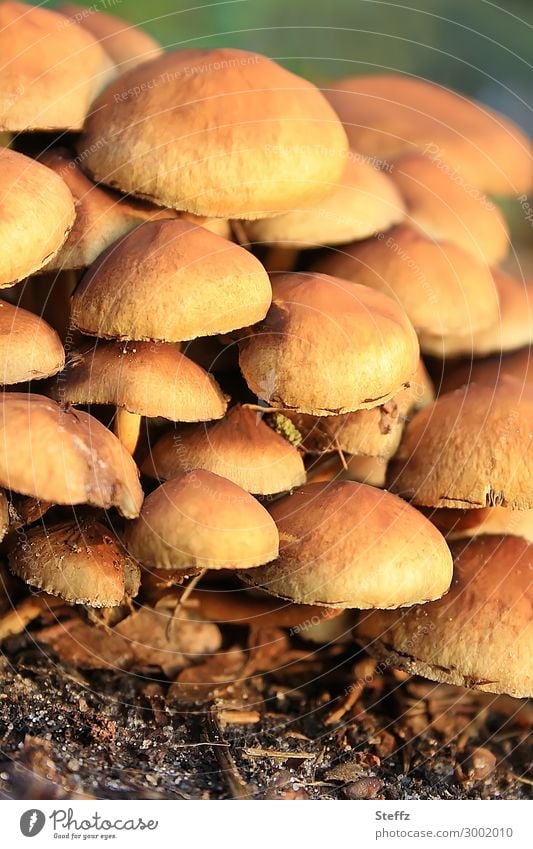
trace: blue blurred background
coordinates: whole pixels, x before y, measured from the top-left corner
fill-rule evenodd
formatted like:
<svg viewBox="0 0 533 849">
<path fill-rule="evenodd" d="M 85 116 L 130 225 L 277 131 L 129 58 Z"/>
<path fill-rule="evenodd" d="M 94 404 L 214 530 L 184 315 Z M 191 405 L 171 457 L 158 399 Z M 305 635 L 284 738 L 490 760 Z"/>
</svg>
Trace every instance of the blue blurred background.
<svg viewBox="0 0 533 849">
<path fill-rule="evenodd" d="M 218 0 L 214 2 L 191 0 L 91 0 L 78 4 L 114 14 L 142 26 L 167 48 L 231 45 L 265 53 L 290 68 L 316 81 L 325 81 L 340 76 L 381 71 L 403 71 L 434 80 L 474 96 L 505 113 L 533 135 L 533 0 L 507 0 L 500 2 L 485 0 L 325 0 Z M 46 0 L 44 5 L 53 7 L 56 3 Z"/>
</svg>

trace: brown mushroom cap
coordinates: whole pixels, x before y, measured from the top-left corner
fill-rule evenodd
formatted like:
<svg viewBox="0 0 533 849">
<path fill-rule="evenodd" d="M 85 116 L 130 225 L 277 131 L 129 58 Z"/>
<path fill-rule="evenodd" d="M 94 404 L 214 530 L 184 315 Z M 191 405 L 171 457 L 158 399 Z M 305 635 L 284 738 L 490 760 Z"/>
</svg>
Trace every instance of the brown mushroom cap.
<svg viewBox="0 0 533 849">
<path fill-rule="evenodd" d="M 434 243 L 416 229 L 408 225 L 400 225 L 378 238 L 350 245 L 318 262 L 315 270 L 341 277 L 382 292 L 398 301 L 403 307 L 424 343 L 426 334 L 445 336 L 486 328 L 498 321 L 499 309 L 498 296 L 489 267 L 461 248 L 450 243 Z M 427 350 L 421 340 L 422 351 Z"/>
<path fill-rule="evenodd" d="M 289 412 L 289 416 L 302 436 L 302 442 L 304 449 L 312 453 L 340 450 L 350 454 L 387 459 L 394 455 L 398 447 L 407 418 L 410 413 L 432 402 L 435 398 L 432 382 L 421 360 L 409 387 L 400 392 L 384 404 L 377 407 L 336 416 L 319 417 Z"/>
<path fill-rule="evenodd" d="M 186 569 L 191 566 L 211 569 L 256 567 L 275 558 L 278 553 L 278 533 L 274 522 L 262 505 L 234 483 L 205 470 L 193 470 L 164 483 L 147 497 L 138 520 L 130 524 L 126 531 L 127 546 L 131 554 L 146 566 L 162 569 Z"/>
<path fill-rule="evenodd" d="M 305 482 L 305 470 L 301 455 L 290 443 L 268 426 L 258 413 L 248 408 L 236 404 L 224 419 L 207 427 L 200 425 L 179 428 L 171 431 L 158 440 L 141 468 L 144 473 L 164 481 L 191 469 L 205 469 L 230 480 L 252 493 L 263 495 L 273 494 L 289 490 Z"/>
<path fill-rule="evenodd" d="M 250 389 L 260 398 L 278 405 L 314 415 L 332 415 L 380 405 L 408 384 L 417 367 L 419 356 L 416 334 L 401 307 L 385 295 L 340 279 L 313 273 L 275 274 L 272 279 L 273 303 L 264 321 L 241 340 L 239 348 L 240 367 Z"/>
<path fill-rule="evenodd" d="M 409 605 L 439 597 L 448 589 L 452 575 L 451 555 L 441 534 L 421 513 L 392 494 L 347 480 L 308 485 L 274 502 L 269 509 L 278 527 L 280 538 L 280 556 L 275 562 L 241 575 L 246 582 L 261 587 L 271 594 L 297 602 L 339 608 L 385 608 Z"/>
<path fill-rule="evenodd" d="M 498 293 L 500 308 L 495 321 L 488 328 L 475 330 L 470 324 L 471 331 L 443 339 L 436 337 L 432 339 L 428 336 L 420 337 L 423 350 L 438 357 L 463 356 L 471 356 L 480 357 L 495 353 L 515 350 L 533 342 L 533 283 L 529 281 L 522 281 L 497 269 L 493 269 L 492 276 Z"/>
<path fill-rule="evenodd" d="M 0 384 L 9 385 L 35 379 L 42 379 L 55 374 L 63 368 L 65 359 L 64 350 L 59 336 L 48 324 L 35 314 L 0 300 Z"/>
<path fill-rule="evenodd" d="M 0 72 L 0 130 L 15 132 L 31 130 L 81 130 L 92 100 L 112 75 L 112 63 L 98 42 L 87 32 L 58 13 L 41 7 L 14 2 L 1 2 L 0 7 L 0 54 L 2 61 Z"/>
<path fill-rule="evenodd" d="M 472 384 L 441 396 L 433 403 L 416 414 L 407 426 L 399 449 L 389 468 L 390 488 L 417 504 L 436 507 L 478 508 L 497 505 L 517 509 L 533 508 L 533 391 L 515 379 L 505 376 L 494 387 Z"/>
<path fill-rule="evenodd" d="M 391 174 L 392 179 L 400 191 L 407 208 L 407 220 L 422 230 L 429 239 L 455 244 L 491 265 L 497 263 L 505 257 L 509 248 L 509 232 L 503 215 L 499 209 L 486 195 L 473 187 L 468 190 L 459 174 L 449 169 L 443 169 L 438 163 L 421 154 L 411 154 L 402 157 L 395 162 Z"/>
<path fill-rule="evenodd" d="M 335 185 L 330 185 L 328 194 L 316 203 L 294 209 L 282 215 L 249 222 L 244 227 L 251 241 L 272 244 L 279 243 L 288 248 L 312 248 L 323 245 L 336 245 L 367 238 L 396 224 L 405 217 L 404 205 L 399 192 L 389 177 L 375 168 L 361 156 L 351 152 L 342 175 Z"/>
<path fill-rule="evenodd" d="M 41 164 L 19 153 L 6 148 L 0 148 L 0 203 L 2 210 L 0 221 L 0 287 L 10 286 L 40 269 L 59 251 L 66 239 L 75 219 L 75 210 L 72 196 L 66 184 L 55 174 Z M 0 16 L 4 5 L 0 3 Z"/>
<path fill-rule="evenodd" d="M 0 490 L 0 541 L 2 541 L 9 527 L 10 522 L 9 507 L 9 503 L 3 490 Z"/>
<path fill-rule="evenodd" d="M 117 71 L 121 74 L 142 63 L 155 58 L 163 53 L 162 49 L 152 37 L 137 27 L 111 14 L 98 11 L 91 7 L 87 9 L 71 3 L 61 3 L 57 10 L 80 26 L 100 42 L 105 51 L 117 67 Z"/>
<path fill-rule="evenodd" d="M 503 355 L 465 362 L 461 362 L 445 373 L 440 389 L 442 394 L 470 383 L 475 383 L 492 386 L 500 380 L 505 375 L 516 378 L 526 384 L 533 385 L 533 354 L 532 349 L 528 346 L 514 352 Z"/>
<path fill-rule="evenodd" d="M 513 510 L 499 506 L 476 509 L 453 509 L 447 508 L 428 510 L 423 511 L 449 540 L 466 538 L 489 534 L 520 536 L 533 543 L 533 510 Z"/>
<path fill-rule="evenodd" d="M 98 522 L 89 520 L 50 526 L 40 526 L 30 529 L 9 552 L 9 564 L 12 572 L 31 585 L 74 604 L 81 604 L 93 607 L 111 607 L 119 605 L 125 598 L 137 595 L 140 583 L 140 571 L 138 565 L 128 556 L 123 547 L 107 528 Z"/>
<path fill-rule="evenodd" d="M 132 518 L 138 515 L 143 499 L 136 466 L 118 439 L 99 422 L 87 413 L 70 409 L 65 410 L 51 400 L 40 395 L 16 393 L 4 393 L 0 398 L 0 486 L 55 504 L 88 504 L 105 508 L 116 506 L 125 517 Z"/>
<path fill-rule="evenodd" d="M 271 301 L 271 289 L 268 276 L 260 262 L 245 249 L 183 219 L 145 222 L 103 253 L 84 276 L 72 299 L 72 323 L 83 332 L 100 337 L 133 340 L 185 341 L 198 337 L 223 333 L 255 323 L 265 316 Z"/>
<path fill-rule="evenodd" d="M 483 536 L 451 544 L 454 559 L 454 579 L 449 593 L 438 601 L 402 612 L 373 612 L 361 618 L 356 633 L 369 652 L 390 664 L 433 680 L 495 693 L 506 693 L 519 698 L 533 696 L 533 621 L 531 615 L 533 600 L 533 545 L 515 536 Z"/>
<path fill-rule="evenodd" d="M 528 138 L 508 119 L 480 104 L 442 86 L 413 77 L 390 74 L 378 74 L 338 80 L 324 92 L 343 122 L 352 147 L 366 155 L 391 160 L 415 148 L 460 173 L 465 180 L 490 194 L 515 194 L 530 191 L 532 179 L 531 152 Z"/>
<path fill-rule="evenodd" d="M 260 55 L 229 48 L 207 50 L 182 50 L 168 53 L 121 76 L 96 102 L 80 143 L 84 169 L 97 180 L 161 205 L 181 209 L 200 215 L 225 218 L 257 218 L 280 213 L 318 199 L 340 178 L 347 151 L 346 134 L 333 110 L 315 86 Z"/>
<path fill-rule="evenodd" d="M 201 421 L 223 418 L 227 405 L 227 399 L 213 377 L 191 360 L 182 354 L 176 346 L 168 344 L 135 342 L 130 343 L 100 342 L 95 345 L 72 356 L 56 390 L 64 402 L 75 404 L 111 404 L 141 416 L 154 417 L 160 416 L 175 421 Z"/>
</svg>

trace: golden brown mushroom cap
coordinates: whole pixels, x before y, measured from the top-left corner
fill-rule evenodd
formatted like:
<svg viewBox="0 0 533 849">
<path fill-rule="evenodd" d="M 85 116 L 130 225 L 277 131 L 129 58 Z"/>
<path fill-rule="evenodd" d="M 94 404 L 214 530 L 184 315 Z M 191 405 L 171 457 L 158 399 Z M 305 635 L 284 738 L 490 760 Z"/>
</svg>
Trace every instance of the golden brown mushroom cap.
<svg viewBox="0 0 533 849">
<path fill-rule="evenodd" d="M 315 270 L 341 277 L 382 292 L 398 301 L 403 307 L 420 336 L 422 351 L 426 350 L 425 340 L 427 335 L 447 336 L 486 328 L 498 321 L 499 311 L 498 296 L 489 267 L 461 248 L 450 243 L 434 243 L 415 228 L 404 223 L 377 238 L 350 245 L 318 262 Z"/>
<path fill-rule="evenodd" d="M 511 121 L 477 102 L 437 84 L 413 77 L 391 74 L 377 74 L 339 79 L 324 92 L 343 122 L 352 147 L 366 155 L 389 160 L 416 149 L 460 173 L 468 186 L 472 185 L 494 194 L 517 194 L 531 190 L 532 167 L 529 138 Z"/>
<path fill-rule="evenodd" d="M 424 512 L 446 537 L 449 540 L 466 538 L 489 534 L 520 536 L 533 543 L 533 510 L 516 510 L 497 506 L 477 509 L 463 509 L 439 508 L 431 510 L 427 509 Z"/>
<path fill-rule="evenodd" d="M 227 332 L 257 322 L 265 316 L 271 301 L 271 289 L 268 275 L 259 261 L 247 250 L 187 221 L 177 219 L 146 222 L 105 251 L 86 273 L 72 298 L 72 322 L 80 331 L 100 337 L 133 340 L 156 340 L 175 342 Z"/>
<path fill-rule="evenodd" d="M 161 55 L 162 49 L 151 36 L 136 26 L 113 15 L 99 11 L 93 7 L 86 8 L 70 3 L 61 3 L 57 9 L 62 14 L 66 16 L 92 35 L 101 45 L 117 67 L 117 71 L 121 74 L 142 63 Z"/>
<path fill-rule="evenodd" d="M 94 97 L 112 76 L 112 63 L 98 42 L 87 32 L 58 13 L 41 7 L 14 2 L 1 2 L 0 10 L 0 131 L 20 132 L 30 130 L 80 130 Z"/>
<path fill-rule="evenodd" d="M 16 393 L 4 393 L 0 398 L 0 486 L 55 504 L 89 504 L 107 509 L 115 505 L 126 518 L 138 516 L 143 499 L 136 466 L 118 439 L 99 422 L 87 413 L 71 409 L 63 409 L 53 401 L 40 395 Z"/>
<path fill-rule="evenodd" d="M 273 303 L 264 321 L 242 338 L 239 347 L 239 364 L 249 387 L 259 398 L 278 405 L 314 415 L 333 415 L 379 405 L 406 386 L 417 368 L 419 353 L 416 335 L 402 308 L 385 295 L 340 279 L 313 273 L 275 274 L 272 279 Z"/>
<path fill-rule="evenodd" d="M 268 426 L 258 413 L 246 407 L 235 405 L 228 413 L 224 419 L 207 427 L 203 425 L 187 426 L 170 431 L 159 439 L 142 466 L 142 471 L 146 474 L 165 481 L 190 469 L 205 469 L 228 479 L 250 492 L 260 495 L 273 494 L 289 490 L 305 482 L 305 470 L 301 455 L 290 443 Z"/>
<path fill-rule="evenodd" d="M 280 556 L 274 562 L 242 575 L 246 581 L 262 588 L 272 594 L 295 602 L 341 608 L 386 608 L 410 605 L 439 597 L 448 589 L 452 575 L 451 555 L 441 534 L 421 513 L 391 494 L 370 486 L 349 481 L 336 481 L 308 485 L 272 503 L 270 512 L 278 527 L 280 538 Z"/>
<path fill-rule="evenodd" d="M 126 540 L 129 552 L 143 564 L 154 568 L 176 570 L 192 567 L 215 569 L 256 567 L 275 558 L 278 553 L 278 533 L 273 520 L 262 505 L 248 493 L 233 483 L 206 470 L 193 470 L 164 483 L 147 497 L 138 520 L 130 524 L 126 531 Z"/>
<path fill-rule="evenodd" d="M 494 386 L 472 384 L 441 396 L 433 403 L 416 414 L 406 428 L 398 451 L 389 468 L 390 488 L 419 505 L 438 507 L 477 508 L 497 505 L 517 509 L 533 508 L 533 390 L 514 378 L 504 377 Z"/>
<path fill-rule="evenodd" d="M 79 522 L 70 522 L 52 526 L 37 526 L 28 531 L 9 552 L 9 564 L 12 571 L 29 584 L 53 595 L 59 596 L 70 603 L 87 605 L 93 607 L 111 607 L 119 605 L 126 596 L 131 597 L 137 594 L 140 583 L 140 570 L 108 528 L 95 521 L 83 520 Z"/>
<path fill-rule="evenodd" d="M 10 286 L 40 269 L 59 251 L 68 235 L 75 219 L 75 210 L 72 195 L 63 180 L 43 165 L 19 153 L 6 148 L 0 148 L 0 204 L 2 212 L 0 219 L 0 287 Z"/>
<path fill-rule="evenodd" d="M 98 99 L 86 124 L 79 148 L 85 170 L 97 180 L 161 205 L 181 209 L 200 215 L 225 218 L 257 218 L 280 213 L 318 199 L 339 179 L 347 152 L 346 134 L 333 110 L 315 86 L 260 55 L 230 48 L 203 50 L 182 50 L 168 53 L 123 75 Z"/>
<path fill-rule="evenodd" d="M 509 248 L 509 232 L 503 215 L 497 206 L 482 192 L 474 187 L 466 188 L 460 174 L 449 169 L 443 169 L 438 163 L 419 153 L 405 155 L 396 161 L 390 173 L 392 179 L 400 191 L 407 208 L 407 221 L 420 229 L 430 239 L 457 245 L 490 265 L 498 263 L 505 257 Z"/>
<path fill-rule="evenodd" d="M 60 338 L 50 326 L 38 316 L 28 311 L 0 300 L 0 384 L 8 385 L 36 379 L 46 378 L 59 372 L 64 366 L 65 354 Z"/>
<path fill-rule="evenodd" d="M 202 421 L 223 418 L 227 405 L 227 399 L 213 377 L 184 355 L 173 344 L 133 342 L 128 343 L 110 342 L 98 342 L 96 345 L 74 354 L 56 386 L 56 393 L 61 395 L 62 401 L 74 404 L 111 404 L 141 416 L 154 417 L 160 416 L 175 421 Z"/>
<path fill-rule="evenodd" d="M 452 543 L 454 558 L 454 579 L 449 593 L 440 600 L 402 612 L 372 612 L 362 617 L 357 628 L 357 637 L 371 653 L 387 663 L 434 680 L 495 693 L 506 693 L 519 698 L 533 696 L 533 621 L 531 615 L 533 600 L 533 545 L 515 536 L 482 536 L 475 539 Z"/>
<path fill-rule="evenodd" d="M 440 389 L 442 394 L 470 383 L 476 383 L 492 386 L 505 375 L 516 378 L 522 382 L 530 385 L 533 384 L 533 351 L 527 346 L 516 351 L 499 356 L 494 356 L 486 358 L 460 362 L 445 373 Z"/>
<path fill-rule="evenodd" d="M 312 205 L 308 204 L 272 218 L 265 218 L 246 223 L 245 230 L 251 241 L 272 244 L 278 243 L 287 248 L 313 248 L 318 246 L 344 244 L 369 237 L 378 232 L 386 230 L 403 219 L 405 215 L 404 205 L 400 194 L 388 176 L 375 168 L 360 155 L 350 152 L 343 174 L 336 184 L 330 185 L 327 195 Z"/>
</svg>

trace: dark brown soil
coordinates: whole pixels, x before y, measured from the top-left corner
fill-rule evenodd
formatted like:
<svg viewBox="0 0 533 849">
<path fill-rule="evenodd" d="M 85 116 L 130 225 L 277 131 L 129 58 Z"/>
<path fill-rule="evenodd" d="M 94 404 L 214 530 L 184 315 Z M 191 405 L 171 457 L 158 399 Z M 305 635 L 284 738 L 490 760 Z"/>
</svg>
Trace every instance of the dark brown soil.
<svg viewBox="0 0 533 849">
<path fill-rule="evenodd" d="M 530 799 L 533 782 L 533 757 L 530 744 L 531 706 L 525 703 L 439 686 L 390 671 L 385 677 L 368 677 L 366 686 L 355 691 L 352 684 L 371 668 L 371 661 L 347 646 L 317 650 L 302 643 L 297 652 L 282 633 L 282 649 L 272 655 L 272 634 L 255 634 L 252 641 L 240 628 L 249 670 L 252 656 L 255 664 L 248 675 L 233 674 L 231 683 L 213 684 L 218 674 L 212 661 L 187 668 L 174 686 L 160 674 L 107 671 L 80 671 L 55 659 L 28 634 L 7 639 L 0 662 L 0 794 L 5 798 L 101 798 L 210 799 L 250 797 L 286 799 L 328 798 L 439 799 Z M 219 654 L 218 669 L 236 662 L 240 656 Z"/>
</svg>

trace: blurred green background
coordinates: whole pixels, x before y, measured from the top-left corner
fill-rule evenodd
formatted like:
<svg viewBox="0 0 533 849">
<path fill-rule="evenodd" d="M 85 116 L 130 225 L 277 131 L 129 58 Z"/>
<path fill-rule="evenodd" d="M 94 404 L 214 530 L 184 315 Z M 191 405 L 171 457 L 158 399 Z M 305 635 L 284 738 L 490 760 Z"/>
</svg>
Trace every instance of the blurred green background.
<svg viewBox="0 0 533 849">
<path fill-rule="evenodd" d="M 240 0 L 219 0 L 212 2 L 192 0 L 90 0 L 79 4 L 112 13 L 142 26 L 167 48 L 231 45 L 263 52 L 294 70 L 316 81 L 324 81 L 343 75 L 395 70 L 412 73 L 456 88 L 501 110 L 533 134 L 533 0 L 403 0 Z M 45 0 L 44 5 L 55 6 L 54 0 Z"/>
</svg>

